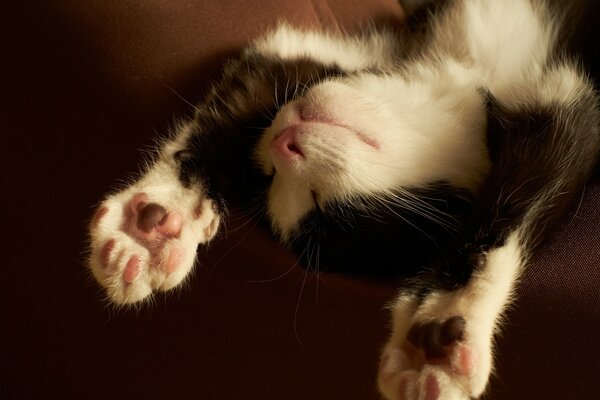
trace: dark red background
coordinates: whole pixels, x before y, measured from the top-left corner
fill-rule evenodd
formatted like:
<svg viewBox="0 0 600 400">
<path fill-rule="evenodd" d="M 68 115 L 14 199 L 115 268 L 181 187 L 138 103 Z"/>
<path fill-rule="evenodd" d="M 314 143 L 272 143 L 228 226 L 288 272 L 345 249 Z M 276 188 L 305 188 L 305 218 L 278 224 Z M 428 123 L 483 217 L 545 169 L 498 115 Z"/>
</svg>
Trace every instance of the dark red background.
<svg viewBox="0 0 600 400">
<path fill-rule="evenodd" d="M 151 307 L 118 310 L 106 305 L 85 266 L 86 222 L 103 194 L 137 169 L 141 152 L 179 116 L 187 115 L 191 109 L 179 96 L 193 102 L 219 70 L 224 58 L 281 18 L 300 25 L 353 28 L 373 17 L 401 18 L 402 12 L 394 0 L 187 1 L 129 0 L 110 2 L 48 0 L 34 4 L 6 3 L 0 15 L 1 48 L 0 129 L 2 136 L 2 209 L 3 213 L 1 279 L 0 399 L 63 398 L 342 399 L 376 399 L 375 381 L 378 353 L 387 336 L 387 313 L 382 307 L 394 294 L 392 285 L 334 276 L 311 276 L 294 267 L 294 259 L 251 224 L 236 230 L 237 221 L 229 223 L 228 235 L 201 252 L 201 264 L 190 284 L 178 293 L 159 298 Z M 492 399 L 595 399 L 600 385 L 599 260 L 600 187 L 596 181 L 589 186 L 577 213 L 528 269 L 498 347 L 498 371 L 490 390 Z M 597 72 L 598 5 L 587 5 L 583 21 L 575 27 L 575 42 Z"/>
</svg>

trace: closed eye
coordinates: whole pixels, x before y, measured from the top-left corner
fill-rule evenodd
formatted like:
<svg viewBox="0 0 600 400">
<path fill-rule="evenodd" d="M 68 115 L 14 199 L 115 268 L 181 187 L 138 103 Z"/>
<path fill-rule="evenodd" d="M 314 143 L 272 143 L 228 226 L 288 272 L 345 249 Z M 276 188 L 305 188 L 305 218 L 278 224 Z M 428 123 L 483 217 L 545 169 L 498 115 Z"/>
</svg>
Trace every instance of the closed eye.
<svg viewBox="0 0 600 400">
<path fill-rule="evenodd" d="M 187 149 L 183 149 L 178 151 L 174 153 L 173 157 L 176 162 L 181 163 L 192 158 L 193 157 L 193 153 L 191 150 Z"/>
</svg>

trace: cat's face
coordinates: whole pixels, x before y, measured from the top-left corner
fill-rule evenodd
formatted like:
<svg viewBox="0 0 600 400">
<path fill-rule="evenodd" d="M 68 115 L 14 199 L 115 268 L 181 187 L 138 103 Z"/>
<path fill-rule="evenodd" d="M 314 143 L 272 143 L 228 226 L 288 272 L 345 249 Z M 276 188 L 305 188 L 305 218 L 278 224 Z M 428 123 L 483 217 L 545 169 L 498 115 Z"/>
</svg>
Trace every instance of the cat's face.
<svg viewBox="0 0 600 400">
<path fill-rule="evenodd" d="M 447 207 L 448 198 L 474 192 L 481 180 L 488 163 L 482 131 L 485 126 L 485 116 L 481 99 L 473 86 L 462 86 L 458 81 L 441 88 L 430 82 L 407 81 L 399 75 L 390 76 L 365 73 L 325 81 L 312 87 L 300 97 L 284 105 L 264 132 L 256 150 L 256 159 L 265 174 L 272 176 L 267 198 L 267 210 L 274 232 L 285 242 L 299 245 L 298 251 L 305 251 L 309 241 L 331 240 L 335 230 L 341 230 L 345 239 L 352 235 L 351 231 L 377 235 L 378 229 L 373 229 L 374 220 L 381 226 L 402 224 L 422 242 L 423 236 L 439 236 L 427 226 L 436 221 L 439 226 L 452 225 L 451 208 Z M 343 239 L 339 246 L 364 246 Z M 364 216 L 370 227 L 363 231 L 360 226 Z M 370 240 L 365 236 L 362 245 Z"/>
</svg>

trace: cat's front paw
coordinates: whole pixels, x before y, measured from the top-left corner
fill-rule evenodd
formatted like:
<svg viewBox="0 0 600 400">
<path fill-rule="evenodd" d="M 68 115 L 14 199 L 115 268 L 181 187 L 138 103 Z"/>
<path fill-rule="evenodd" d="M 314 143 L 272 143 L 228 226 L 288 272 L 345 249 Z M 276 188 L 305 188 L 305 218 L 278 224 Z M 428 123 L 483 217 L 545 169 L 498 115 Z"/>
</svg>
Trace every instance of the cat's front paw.
<svg viewBox="0 0 600 400">
<path fill-rule="evenodd" d="M 90 267 L 98 282 L 105 287 L 108 296 L 114 303 L 125 304 L 141 301 L 156 291 L 166 291 L 181 283 L 193 267 L 198 245 L 212 239 L 217 232 L 220 219 L 213 201 L 203 197 L 202 193 L 182 186 L 175 174 L 169 173 L 168 165 L 157 164 L 140 182 L 125 190 L 109 197 L 99 206 L 92 220 L 90 228 L 91 244 Z"/>
</svg>

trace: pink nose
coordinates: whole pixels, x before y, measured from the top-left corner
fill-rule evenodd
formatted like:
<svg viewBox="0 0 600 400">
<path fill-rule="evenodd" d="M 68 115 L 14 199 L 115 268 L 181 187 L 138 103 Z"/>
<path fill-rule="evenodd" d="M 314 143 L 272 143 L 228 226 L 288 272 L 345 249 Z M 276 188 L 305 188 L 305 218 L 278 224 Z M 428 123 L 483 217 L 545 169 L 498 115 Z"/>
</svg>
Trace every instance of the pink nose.
<svg viewBox="0 0 600 400">
<path fill-rule="evenodd" d="M 170 237 L 178 236 L 181 230 L 182 220 L 181 215 L 175 212 L 169 212 L 160 204 L 149 202 L 148 196 L 144 193 L 138 193 L 133 198 L 130 204 L 130 209 L 132 212 L 131 228 L 135 231 L 136 236 L 149 239 L 155 231 L 162 235 Z"/>
<path fill-rule="evenodd" d="M 298 126 L 292 126 L 287 128 L 273 141 L 272 145 L 276 152 L 280 155 L 286 158 L 290 158 L 298 156 L 303 157 L 304 155 L 300 147 L 298 146 L 297 142 Z"/>
</svg>

